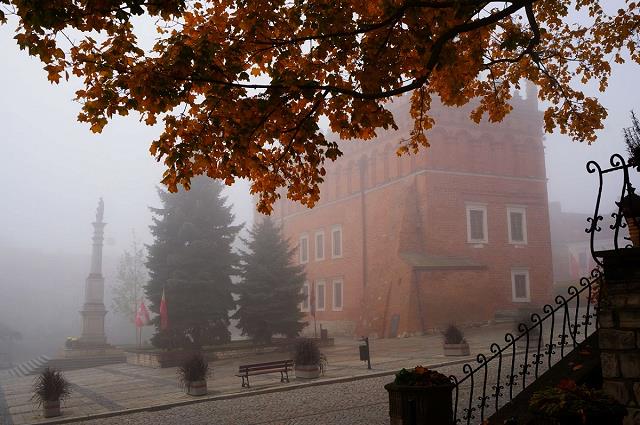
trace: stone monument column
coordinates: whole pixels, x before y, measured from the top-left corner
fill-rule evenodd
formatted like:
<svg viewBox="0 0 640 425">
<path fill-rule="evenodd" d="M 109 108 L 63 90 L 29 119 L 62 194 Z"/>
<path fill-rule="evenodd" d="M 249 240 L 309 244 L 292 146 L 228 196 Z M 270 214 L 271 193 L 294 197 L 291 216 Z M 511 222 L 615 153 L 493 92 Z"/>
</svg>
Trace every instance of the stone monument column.
<svg viewBox="0 0 640 425">
<path fill-rule="evenodd" d="M 107 312 L 104 305 L 104 279 L 102 275 L 102 254 L 104 226 L 107 224 L 103 222 L 104 204 L 102 198 L 100 198 L 96 215 L 96 220 L 92 224 L 94 228 L 92 252 L 90 273 L 85 282 L 85 301 L 81 312 L 82 318 L 82 331 L 80 339 L 81 345 L 85 347 L 95 347 L 104 346 L 107 344 L 104 325 L 105 317 Z"/>
</svg>

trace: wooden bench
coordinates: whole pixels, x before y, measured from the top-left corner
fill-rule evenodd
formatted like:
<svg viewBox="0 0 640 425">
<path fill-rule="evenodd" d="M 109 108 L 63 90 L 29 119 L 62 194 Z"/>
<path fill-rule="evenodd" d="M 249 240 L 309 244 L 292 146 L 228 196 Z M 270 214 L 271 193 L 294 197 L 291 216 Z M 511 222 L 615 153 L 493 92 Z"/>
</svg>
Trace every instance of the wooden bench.
<svg viewBox="0 0 640 425">
<path fill-rule="evenodd" d="M 246 387 L 249 388 L 249 376 L 279 372 L 281 375 L 281 382 L 289 382 L 288 372 L 293 369 L 293 360 L 282 360 L 270 362 L 260 363 L 245 365 L 240 365 L 239 367 L 237 376 L 242 378 L 242 387 Z"/>
</svg>

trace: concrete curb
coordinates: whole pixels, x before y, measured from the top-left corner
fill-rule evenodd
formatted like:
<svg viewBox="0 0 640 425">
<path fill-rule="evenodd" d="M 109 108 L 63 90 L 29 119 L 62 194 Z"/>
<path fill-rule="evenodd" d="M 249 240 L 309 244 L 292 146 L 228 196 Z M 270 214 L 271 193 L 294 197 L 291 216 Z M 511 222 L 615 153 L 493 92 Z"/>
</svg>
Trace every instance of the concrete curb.
<svg viewBox="0 0 640 425">
<path fill-rule="evenodd" d="M 386 376 L 394 375 L 398 370 L 385 370 L 366 374 L 324 379 L 316 381 L 296 383 L 288 385 L 249 391 L 207 396 L 187 400 L 168 403 L 160 405 L 155 405 L 114 411 L 96 414 L 49 420 L 36 422 L 38 424 L 44 424 L 51 425 L 87 421 L 112 417 L 143 412 L 151 412 L 164 410 L 193 404 L 230 399 L 295 390 L 303 388 L 349 382 Z M 462 359 L 425 365 L 428 368 L 437 368 L 459 364 L 463 364 L 475 359 L 475 356 L 470 356 Z"/>
</svg>

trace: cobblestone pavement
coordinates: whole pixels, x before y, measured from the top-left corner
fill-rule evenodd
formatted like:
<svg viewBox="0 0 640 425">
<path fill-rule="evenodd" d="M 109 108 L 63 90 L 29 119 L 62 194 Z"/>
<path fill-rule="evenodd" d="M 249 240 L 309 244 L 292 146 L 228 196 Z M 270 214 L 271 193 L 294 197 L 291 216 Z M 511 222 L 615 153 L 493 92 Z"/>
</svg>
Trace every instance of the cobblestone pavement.
<svg viewBox="0 0 640 425">
<path fill-rule="evenodd" d="M 293 390 L 213 401 L 172 408 L 160 411 L 144 412 L 77 423 L 86 425 L 147 424 L 197 424 L 246 425 L 384 425 L 389 424 L 388 407 L 388 397 L 384 385 L 393 380 L 392 375 L 360 379 L 348 382 L 292 389 Z M 464 414 L 463 410 L 469 398 L 469 386 L 461 386 L 460 395 L 459 418 Z M 459 364 L 436 369 L 447 375 L 464 376 Z M 495 381 L 497 374 L 494 363 L 488 369 L 489 382 Z M 480 422 L 479 415 L 476 410 L 471 423 L 476 424 Z M 516 364 L 521 363 L 524 357 L 521 353 L 516 358 Z M 487 415 L 494 410 L 488 408 Z M 478 387 L 474 394 L 478 395 Z"/>
</svg>

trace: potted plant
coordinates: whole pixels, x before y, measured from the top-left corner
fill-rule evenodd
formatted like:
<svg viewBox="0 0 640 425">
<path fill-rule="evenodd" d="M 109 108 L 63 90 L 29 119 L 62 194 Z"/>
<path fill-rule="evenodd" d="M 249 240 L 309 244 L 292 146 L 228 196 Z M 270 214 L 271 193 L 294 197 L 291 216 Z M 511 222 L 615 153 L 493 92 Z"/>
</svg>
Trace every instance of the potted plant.
<svg viewBox="0 0 640 425">
<path fill-rule="evenodd" d="M 187 359 L 177 370 L 179 382 L 185 388 L 188 395 L 195 396 L 207 395 L 207 379 L 210 373 L 208 362 L 202 355 L 198 353 Z"/>
<path fill-rule="evenodd" d="M 320 353 L 316 340 L 305 338 L 298 341 L 295 346 L 295 365 L 294 367 L 296 378 L 309 379 L 317 378 L 324 372 L 327 363 L 326 356 Z"/>
<path fill-rule="evenodd" d="M 56 417 L 61 415 L 60 403 L 69 397 L 71 393 L 71 384 L 66 380 L 61 372 L 47 367 L 35 379 L 33 386 L 33 392 L 32 401 L 37 402 L 38 406 L 42 406 L 43 410 L 43 416 L 46 418 Z"/>
<path fill-rule="evenodd" d="M 444 352 L 445 356 L 468 356 L 470 352 L 469 346 L 465 339 L 462 331 L 457 326 L 450 324 L 442 333 L 444 340 Z"/>
<path fill-rule="evenodd" d="M 562 379 L 558 386 L 544 389 L 534 393 L 529 403 L 530 410 L 537 416 L 559 425 L 598 425 L 602 424 L 621 425 L 627 412 L 626 408 L 611 397 L 606 395 L 603 391 L 589 388 L 584 385 L 579 386 L 571 379 Z"/>
<path fill-rule="evenodd" d="M 448 377 L 436 371 L 421 366 L 417 366 L 412 370 L 403 369 L 396 374 L 394 382 L 387 384 L 385 388 L 389 394 L 390 425 L 400 425 L 406 423 L 414 423 L 453 424 L 452 392 L 454 385 Z"/>
</svg>

